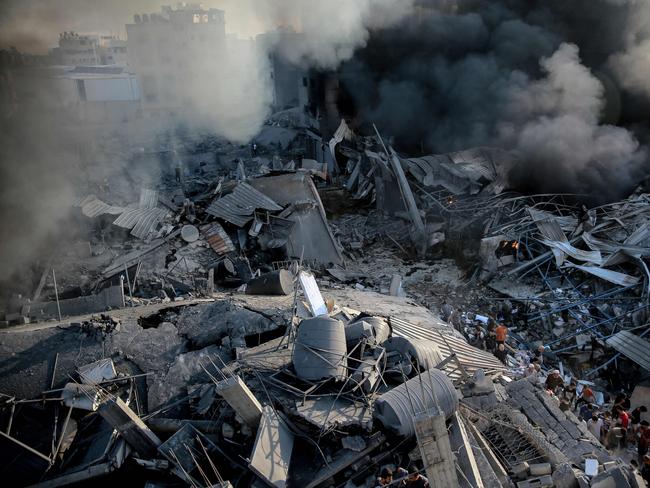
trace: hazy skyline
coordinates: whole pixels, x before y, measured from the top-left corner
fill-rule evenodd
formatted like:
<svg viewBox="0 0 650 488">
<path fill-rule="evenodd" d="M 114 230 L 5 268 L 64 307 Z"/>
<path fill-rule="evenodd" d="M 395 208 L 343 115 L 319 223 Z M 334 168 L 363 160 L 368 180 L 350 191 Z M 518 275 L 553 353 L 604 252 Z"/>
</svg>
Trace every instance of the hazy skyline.
<svg viewBox="0 0 650 488">
<path fill-rule="evenodd" d="M 161 5 L 170 5 L 174 7 L 179 3 L 160 0 L 122 0 L 109 2 L 104 0 L 5 0 L 0 3 L 0 49 L 14 46 L 21 51 L 38 54 L 46 54 L 49 48 L 57 46 L 59 33 L 66 31 L 73 31 L 81 33 L 111 33 L 125 39 L 126 35 L 125 23 L 132 23 L 134 14 L 160 12 Z M 202 4 L 206 8 L 220 8 L 226 12 L 226 29 L 228 33 L 234 33 L 243 38 L 248 38 L 278 26 L 277 18 L 268 13 L 268 2 L 257 2 L 253 0 L 206 0 L 201 2 L 186 2 Z"/>
</svg>

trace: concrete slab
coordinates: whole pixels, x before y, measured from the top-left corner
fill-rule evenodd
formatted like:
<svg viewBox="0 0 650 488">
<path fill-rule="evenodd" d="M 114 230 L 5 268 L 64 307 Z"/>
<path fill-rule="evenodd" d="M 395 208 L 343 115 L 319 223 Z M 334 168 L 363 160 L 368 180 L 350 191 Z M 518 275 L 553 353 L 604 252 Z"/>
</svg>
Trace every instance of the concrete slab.
<svg viewBox="0 0 650 488">
<path fill-rule="evenodd" d="M 284 422 L 270 406 L 266 406 L 263 411 L 249 465 L 250 469 L 270 486 L 281 488 L 287 487 L 287 482 L 290 461 L 294 443 L 294 436 Z"/>
</svg>

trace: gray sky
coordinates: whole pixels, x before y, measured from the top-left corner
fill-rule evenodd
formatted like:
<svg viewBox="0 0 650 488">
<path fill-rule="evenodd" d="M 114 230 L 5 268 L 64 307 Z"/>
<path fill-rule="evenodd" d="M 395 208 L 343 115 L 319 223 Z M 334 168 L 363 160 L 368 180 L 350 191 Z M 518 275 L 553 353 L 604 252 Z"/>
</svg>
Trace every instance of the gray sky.
<svg viewBox="0 0 650 488">
<path fill-rule="evenodd" d="M 179 2 L 160 0 L 0 0 L 0 48 L 6 48 L 13 45 L 22 51 L 36 53 L 46 53 L 48 48 L 56 46 L 59 32 L 72 30 L 83 33 L 92 32 L 108 32 L 125 37 L 125 24 L 131 22 L 135 13 L 151 13 L 160 11 L 160 6 L 166 4 L 174 6 Z M 226 11 L 226 30 L 230 33 L 236 33 L 241 37 L 250 37 L 274 27 L 269 20 L 267 2 L 256 2 L 256 0 L 205 0 L 200 3 L 207 7 L 221 8 Z"/>
</svg>

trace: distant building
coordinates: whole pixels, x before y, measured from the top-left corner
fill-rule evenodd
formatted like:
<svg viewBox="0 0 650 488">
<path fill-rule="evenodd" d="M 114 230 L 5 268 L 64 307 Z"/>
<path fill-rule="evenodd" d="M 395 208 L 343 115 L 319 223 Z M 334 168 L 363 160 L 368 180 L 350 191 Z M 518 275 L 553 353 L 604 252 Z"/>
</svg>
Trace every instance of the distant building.
<svg viewBox="0 0 650 488">
<path fill-rule="evenodd" d="M 98 123 L 127 122 L 139 116 L 140 106 L 140 91 L 138 82 L 135 75 L 126 71 L 124 67 L 116 66 L 91 66 L 89 67 L 78 67 L 65 73 L 61 77 L 68 105 L 79 119 L 85 122 Z"/>
<path fill-rule="evenodd" d="M 225 14 L 222 10 L 214 9 L 205 10 L 200 5 L 181 5 L 175 10 L 170 7 L 163 7 L 160 13 L 135 15 L 133 24 L 126 24 L 128 40 L 128 65 L 137 75 L 142 92 L 142 107 L 150 113 L 173 114 L 179 110 L 191 108 L 192 97 L 187 88 L 188 82 L 203 79 L 212 79 L 214 74 L 212 64 L 207 60 L 218 59 L 226 51 Z"/>
<path fill-rule="evenodd" d="M 137 78 L 120 66 L 85 66 L 72 69 L 61 66 L 25 66 L 11 69 L 12 91 L 8 94 L 11 98 L 1 101 L 7 104 L 11 103 L 18 109 L 31 109 L 46 113 L 58 115 L 60 119 L 71 123 L 94 124 L 117 124 L 130 121 L 140 117 L 140 92 Z"/>
<path fill-rule="evenodd" d="M 101 61 L 103 65 L 111 65 L 126 66 L 128 62 L 127 51 L 127 41 L 111 36 L 102 36 L 100 40 L 100 49 Z"/>
<path fill-rule="evenodd" d="M 127 62 L 127 41 L 118 38 L 114 36 L 94 34 L 80 34 L 73 32 L 64 32 L 59 35 L 59 41 L 58 46 L 50 50 L 51 63 L 66 66 L 88 66 L 113 65 L 126 66 Z"/>
<path fill-rule="evenodd" d="M 304 95 L 308 75 L 307 70 L 298 64 L 298 55 L 292 56 L 292 50 L 299 48 L 304 41 L 304 34 L 291 31 L 283 31 L 279 30 L 258 35 L 255 40 L 267 53 L 271 67 L 271 74 L 273 85 L 273 104 L 276 111 L 305 104 Z"/>
<path fill-rule="evenodd" d="M 100 39 L 98 35 L 83 35 L 73 32 L 64 32 L 59 35 L 59 46 L 51 50 L 51 54 L 57 64 L 68 66 L 97 65 L 102 64 L 100 48 Z"/>
</svg>

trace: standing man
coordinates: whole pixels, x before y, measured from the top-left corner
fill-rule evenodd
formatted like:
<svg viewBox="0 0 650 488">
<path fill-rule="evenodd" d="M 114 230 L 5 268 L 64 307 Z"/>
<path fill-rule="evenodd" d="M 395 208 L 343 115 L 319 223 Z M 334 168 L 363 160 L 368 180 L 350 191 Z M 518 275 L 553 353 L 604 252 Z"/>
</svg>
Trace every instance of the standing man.
<svg viewBox="0 0 650 488">
<path fill-rule="evenodd" d="M 601 439 L 603 426 L 604 424 L 603 420 L 598 416 L 596 412 L 592 412 L 592 416 L 587 422 L 587 429 L 600 441 Z"/>
<path fill-rule="evenodd" d="M 495 332 L 495 337 L 497 345 L 501 344 L 505 344 L 505 342 L 507 338 L 508 332 L 508 328 L 502 323 L 501 323 L 496 327 Z"/>
<path fill-rule="evenodd" d="M 505 346 L 503 343 L 499 343 L 497 347 L 497 349 L 494 354 L 503 364 L 507 366 L 507 351 L 505 350 Z"/>
<path fill-rule="evenodd" d="M 639 463 L 641 463 L 644 455 L 646 455 L 650 446 L 650 424 L 644 420 L 640 422 L 638 433 L 637 445 L 638 459 Z"/>
</svg>

